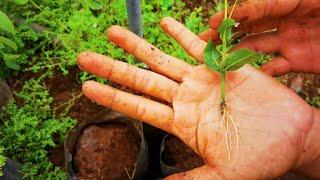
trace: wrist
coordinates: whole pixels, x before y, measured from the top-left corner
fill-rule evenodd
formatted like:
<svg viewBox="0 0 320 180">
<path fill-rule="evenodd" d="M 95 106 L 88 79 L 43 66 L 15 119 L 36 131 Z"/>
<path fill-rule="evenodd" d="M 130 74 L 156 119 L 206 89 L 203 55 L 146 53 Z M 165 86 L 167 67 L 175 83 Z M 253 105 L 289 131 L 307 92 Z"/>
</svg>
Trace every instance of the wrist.
<svg viewBox="0 0 320 180">
<path fill-rule="evenodd" d="M 309 177 L 314 178 L 320 178 L 320 110 L 318 109 L 314 109 L 314 118 L 313 125 L 310 131 L 300 159 L 301 160 L 298 167 L 297 172 L 301 173 Z"/>
</svg>

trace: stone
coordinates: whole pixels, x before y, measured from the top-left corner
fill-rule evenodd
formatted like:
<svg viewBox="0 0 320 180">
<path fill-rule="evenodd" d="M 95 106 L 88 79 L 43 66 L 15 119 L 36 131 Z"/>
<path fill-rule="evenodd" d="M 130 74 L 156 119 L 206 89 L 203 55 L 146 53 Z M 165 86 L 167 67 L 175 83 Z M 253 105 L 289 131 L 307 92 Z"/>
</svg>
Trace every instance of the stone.
<svg viewBox="0 0 320 180">
<path fill-rule="evenodd" d="M 11 91 L 9 87 L 5 82 L 6 81 L 0 80 L 0 109 L 1 109 L 8 104 L 9 100 L 11 99 L 12 95 Z"/>
</svg>

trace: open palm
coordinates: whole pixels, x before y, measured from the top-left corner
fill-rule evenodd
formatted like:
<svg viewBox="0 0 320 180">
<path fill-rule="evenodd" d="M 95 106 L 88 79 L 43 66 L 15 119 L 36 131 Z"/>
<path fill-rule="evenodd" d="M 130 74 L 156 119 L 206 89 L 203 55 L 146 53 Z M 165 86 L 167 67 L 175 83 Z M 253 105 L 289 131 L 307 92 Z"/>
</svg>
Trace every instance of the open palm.
<svg viewBox="0 0 320 180">
<path fill-rule="evenodd" d="M 308 136 L 312 130 L 314 110 L 295 94 L 284 86 L 261 72 L 247 65 L 237 71 L 228 73 L 226 79 L 227 83 L 226 102 L 228 111 L 225 115 L 232 118 L 228 120 L 222 120 L 220 104 L 220 84 L 219 75 L 208 68 L 204 65 L 192 66 L 164 53 L 125 29 L 118 26 L 114 26 L 109 29 L 108 34 L 109 39 L 148 65 L 154 72 L 137 68 L 123 62 L 117 61 L 105 56 L 89 52 L 81 53 L 78 58 L 78 64 L 84 70 L 146 94 L 155 97 L 159 102 L 118 90 L 109 86 L 90 81 L 83 84 L 83 90 L 86 96 L 100 104 L 113 109 L 129 116 L 143 121 L 175 135 L 181 139 L 204 159 L 206 164 L 202 167 L 168 177 L 174 179 L 255 179 L 272 178 L 280 175 L 291 169 L 297 168 L 314 157 L 305 157 L 306 150 L 315 151 L 307 144 Z M 203 61 L 203 53 L 206 43 L 188 30 L 183 25 L 171 18 L 164 18 L 161 23 L 162 28 L 182 45 L 188 53 L 200 62 Z"/>
<path fill-rule="evenodd" d="M 276 53 L 279 55 L 261 68 L 270 75 L 279 76 L 291 72 L 301 72 L 316 73 L 320 72 L 320 51 L 317 49 L 320 49 L 320 0 L 247 0 L 236 6 L 234 13 L 233 18 L 240 23 L 238 30 L 247 33 L 255 33 L 247 37 L 241 42 L 238 48 L 246 47 L 256 51 L 262 51 L 268 53 Z M 208 39 L 210 37 L 217 38 L 216 31 L 223 18 L 223 13 L 218 13 L 212 17 L 210 23 L 212 29 L 201 35 L 204 39 Z"/>
</svg>

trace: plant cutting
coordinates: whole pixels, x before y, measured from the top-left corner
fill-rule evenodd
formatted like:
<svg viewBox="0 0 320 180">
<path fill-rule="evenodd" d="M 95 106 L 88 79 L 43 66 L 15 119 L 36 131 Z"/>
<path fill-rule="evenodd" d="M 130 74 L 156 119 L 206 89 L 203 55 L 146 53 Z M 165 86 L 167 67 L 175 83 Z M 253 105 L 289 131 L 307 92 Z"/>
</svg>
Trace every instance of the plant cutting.
<svg viewBox="0 0 320 180">
<path fill-rule="evenodd" d="M 237 147 L 239 144 L 239 132 L 235 124 L 234 120 L 230 114 L 227 106 L 226 105 L 225 93 L 226 81 L 226 73 L 229 71 L 234 71 L 242 67 L 243 65 L 252 63 L 263 60 L 263 53 L 255 52 L 249 49 L 238 49 L 234 51 L 230 52 L 234 47 L 236 39 L 234 37 L 234 33 L 232 33 L 232 28 L 238 25 L 235 20 L 231 18 L 238 0 L 236 0 L 231 9 L 231 11 L 228 15 L 228 1 L 224 0 L 224 18 L 218 29 L 218 32 L 220 36 L 221 44 L 216 45 L 210 40 L 205 49 L 204 54 L 204 60 L 206 65 L 213 70 L 219 72 L 220 76 L 221 97 L 220 104 L 221 113 L 222 117 L 222 121 L 226 126 L 226 143 L 230 159 L 230 154 L 232 147 L 232 132 L 229 126 L 230 122 L 231 123 L 236 135 L 236 141 Z"/>
</svg>

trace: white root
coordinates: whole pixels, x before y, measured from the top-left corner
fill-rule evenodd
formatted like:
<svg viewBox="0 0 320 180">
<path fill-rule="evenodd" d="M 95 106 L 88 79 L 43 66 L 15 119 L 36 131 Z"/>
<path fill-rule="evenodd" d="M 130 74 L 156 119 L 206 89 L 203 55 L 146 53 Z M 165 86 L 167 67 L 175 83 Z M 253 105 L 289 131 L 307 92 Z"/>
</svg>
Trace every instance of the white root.
<svg viewBox="0 0 320 180">
<path fill-rule="evenodd" d="M 228 157 L 230 161 L 231 157 L 231 154 L 233 147 L 232 143 L 233 139 L 233 134 L 235 135 L 236 145 L 237 150 L 239 147 L 239 136 L 240 132 L 236 125 L 235 121 L 234 120 L 230 114 L 228 109 L 226 105 L 224 104 L 222 104 L 221 107 L 222 119 L 222 123 L 225 125 L 226 129 L 225 137 L 226 141 L 226 145 L 228 153 Z M 228 124 L 231 123 L 231 125 Z"/>
</svg>

